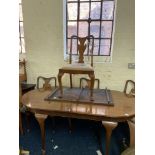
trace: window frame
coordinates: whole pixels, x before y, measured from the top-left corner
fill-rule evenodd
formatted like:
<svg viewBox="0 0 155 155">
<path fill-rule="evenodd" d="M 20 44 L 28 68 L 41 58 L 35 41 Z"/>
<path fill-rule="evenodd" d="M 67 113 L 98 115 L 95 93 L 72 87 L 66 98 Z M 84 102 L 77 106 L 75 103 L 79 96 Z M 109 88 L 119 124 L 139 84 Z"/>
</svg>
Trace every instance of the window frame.
<svg viewBox="0 0 155 155">
<path fill-rule="evenodd" d="M 113 1 L 114 3 L 113 17 L 113 19 L 109 20 L 100 19 L 103 17 L 99 17 L 101 18 L 97 20 L 95 20 L 100 22 L 100 35 L 98 39 L 98 40 L 100 43 L 102 39 L 104 40 L 105 39 L 109 39 L 111 43 L 110 44 L 109 54 L 111 55 L 106 55 L 98 53 L 97 55 L 94 55 L 95 59 L 94 59 L 96 63 L 112 62 L 112 57 L 114 41 L 115 26 L 116 18 L 116 14 L 117 0 L 104 0 L 105 1 Z M 64 34 L 63 32 L 64 36 L 64 59 L 67 60 L 68 58 L 67 47 L 68 45 L 67 40 L 70 38 L 67 38 L 67 27 L 68 29 L 67 24 L 68 21 L 67 16 L 67 4 L 68 4 L 67 0 L 63 0 L 63 20 L 64 24 L 63 28 Z M 110 21 L 112 22 L 112 26 L 111 37 L 109 38 L 105 38 L 101 38 L 101 26 L 102 22 L 104 22 L 105 21 Z M 93 0 L 90 2 L 100 2 L 102 6 L 103 0 Z M 86 2 L 90 5 L 91 3 L 87 0 L 88 1 L 83 1 L 79 3 L 86 3 Z M 77 22 L 82 21 L 89 21 L 87 20 L 80 20 Z M 70 1 L 69 3 L 73 2 L 74 1 Z M 78 0 L 77 1 L 76 3 L 78 4 Z M 94 19 L 91 21 L 95 21 Z M 102 15 L 101 12 L 100 14 Z M 75 21 L 77 21 L 76 19 Z M 101 48 L 100 46 L 99 48 Z M 101 10 L 102 12 L 102 9 Z"/>
<path fill-rule="evenodd" d="M 24 29 L 24 25 L 23 16 L 23 12 L 21 13 L 20 11 L 22 11 L 22 0 L 20 0 L 19 4 L 19 43 L 20 41 L 19 50 L 19 54 L 27 53 L 26 52 L 25 46 L 25 42 Z M 23 34 L 22 34 L 20 25 L 21 25 L 22 22 L 23 26 L 22 28 L 23 28 L 22 32 L 23 30 Z M 22 16 L 22 21 L 20 18 L 21 14 Z M 22 39 L 24 41 L 24 45 L 23 46 Z"/>
</svg>

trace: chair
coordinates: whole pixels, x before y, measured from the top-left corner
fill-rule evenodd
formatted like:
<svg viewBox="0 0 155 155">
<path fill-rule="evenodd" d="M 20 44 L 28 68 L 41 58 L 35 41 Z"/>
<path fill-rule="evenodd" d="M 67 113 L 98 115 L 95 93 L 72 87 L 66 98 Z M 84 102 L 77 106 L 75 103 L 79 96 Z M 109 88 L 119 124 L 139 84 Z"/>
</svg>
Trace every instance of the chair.
<svg viewBox="0 0 155 155">
<path fill-rule="evenodd" d="M 27 81 L 26 66 L 25 58 L 23 61 L 19 60 L 19 129 L 21 134 L 25 133 L 23 132 L 22 119 L 21 111 L 20 110 L 22 107 L 21 99 L 22 95 L 22 88 L 21 83 Z"/>
<path fill-rule="evenodd" d="M 125 84 L 124 91 L 123 91 L 126 96 L 130 98 L 133 97 L 135 97 L 135 82 L 132 80 L 127 80 Z M 129 122 L 128 123 L 130 129 L 130 124 L 132 123 L 129 123 L 131 122 L 135 124 L 135 117 L 130 120 L 130 122 Z M 131 137 L 132 135 L 130 137 L 130 143 L 133 143 L 133 138 Z"/>
<path fill-rule="evenodd" d="M 102 125 L 105 127 L 106 133 L 106 150 L 105 154 L 107 155 L 109 154 L 110 140 L 113 129 L 115 129 L 118 123 L 116 122 L 106 121 L 102 121 Z M 86 78 L 80 78 L 80 88 L 89 88 L 90 86 L 90 80 Z M 97 82 L 97 89 L 101 88 L 100 87 L 100 80 L 98 79 L 93 80 Z M 102 151 L 103 153 L 101 142 L 101 138 L 99 138 L 100 144 L 100 148 Z"/>
<path fill-rule="evenodd" d="M 54 81 L 54 88 L 58 87 L 57 86 L 56 81 L 56 77 L 52 77 L 46 78 L 48 77 L 39 76 L 37 79 L 37 89 L 40 90 L 52 90 L 53 89 L 51 83 L 50 83 L 53 79 Z M 72 128 L 71 124 L 71 120 L 69 117 L 68 119 L 70 131 L 71 133 Z M 56 120 L 52 119 L 53 127 L 55 126 L 55 121 Z M 42 87 L 40 87 L 41 80 L 43 80 L 43 82 Z"/>
<path fill-rule="evenodd" d="M 129 126 L 130 132 L 130 145 L 127 149 L 123 151 L 121 155 L 135 155 L 135 118 L 132 119 L 128 121 L 127 122 Z M 126 96 L 130 98 L 131 97 L 135 97 L 135 82 L 132 80 L 127 80 L 125 84 L 124 91 L 123 91 Z"/>
<path fill-rule="evenodd" d="M 128 123 L 130 130 L 130 146 L 120 154 L 123 155 L 135 155 L 135 123 L 129 120 Z"/>
<path fill-rule="evenodd" d="M 70 47 L 69 60 L 69 64 L 59 69 L 58 78 L 60 93 L 60 98 L 64 97 L 63 96 L 63 92 L 62 83 L 61 79 L 65 72 L 66 73 L 70 74 L 70 85 L 71 89 L 73 87 L 72 82 L 72 74 L 87 74 L 90 78 L 90 99 L 93 100 L 93 92 L 94 82 L 95 76 L 93 66 L 93 56 L 94 42 L 94 38 L 91 34 L 90 36 L 84 37 L 83 38 L 76 36 L 72 36 L 71 38 Z M 84 63 L 84 56 L 86 56 L 86 55 L 91 57 L 91 60 L 90 65 Z M 72 56 L 74 55 L 78 55 L 79 57 L 77 62 L 72 62 Z M 73 45 L 73 40 L 76 41 L 77 46 L 77 50 L 76 53 L 73 51 L 73 47 L 74 49 L 76 45 Z"/>
<path fill-rule="evenodd" d="M 26 81 L 27 81 L 27 76 L 26 69 L 26 65 L 25 58 L 23 61 L 19 60 L 19 79 L 21 82 Z"/>
<path fill-rule="evenodd" d="M 19 97 L 21 98 L 22 95 L 35 88 L 35 84 L 28 84 L 27 81 L 27 76 L 26 67 L 26 63 L 25 59 L 21 60 L 23 61 L 19 60 L 19 86 L 20 92 Z M 19 125 L 21 129 L 20 128 L 21 133 L 23 133 L 22 126 L 22 117 L 21 113 L 25 113 L 26 114 L 27 126 L 28 129 L 26 130 L 29 131 L 30 123 L 30 117 L 31 113 L 28 111 L 26 111 L 25 107 L 21 106 L 23 105 L 20 103 L 20 105 L 19 109 L 20 107 L 19 118 Z M 20 101 L 21 102 L 21 99 L 20 100 Z"/>
<path fill-rule="evenodd" d="M 51 77 L 47 78 L 42 76 L 39 76 L 37 79 L 37 89 L 40 89 L 40 83 L 41 79 L 44 81 L 42 89 L 45 90 L 52 90 L 52 87 L 50 83 L 52 79 L 53 81 L 54 79 L 55 85 L 55 89 L 56 87 L 56 77 Z"/>
</svg>

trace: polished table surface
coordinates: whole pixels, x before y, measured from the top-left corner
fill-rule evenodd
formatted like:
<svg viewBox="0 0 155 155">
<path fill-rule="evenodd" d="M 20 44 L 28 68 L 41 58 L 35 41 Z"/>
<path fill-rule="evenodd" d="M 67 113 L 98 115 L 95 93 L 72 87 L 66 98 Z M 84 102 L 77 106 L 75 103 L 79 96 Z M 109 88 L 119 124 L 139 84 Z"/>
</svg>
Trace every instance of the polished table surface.
<svg viewBox="0 0 155 155">
<path fill-rule="evenodd" d="M 76 114 L 81 114 L 87 116 L 87 115 L 96 116 L 103 119 L 107 117 L 113 119 L 113 121 L 118 121 L 124 119 L 126 120 L 129 119 L 135 115 L 135 107 L 134 98 L 128 98 L 124 93 L 117 91 L 111 90 L 113 91 L 111 91 L 114 104 L 114 106 L 98 105 L 93 105 L 85 103 L 77 103 L 67 102 L 49 101 L 45 101 L 44 98 L 48 95 L 49 95 L 51 91 L 47 91 L 39 90 L 36 89 L 36 90 L 29 91 L 29 92 L 25 94 L 22 98 L 22 103 L 28 108 L 32 111 L 37 113 L 38 112 L 42 112 L 46 111 L 50 113 L 51 112 L 55 112 L 56 114 L 60 114 L 61 117 L 62 113 L 65 115 L 65 113 Z"/>
<path fill-rule="evenodd" d="M 132 119 L 135 115 L 135 98 L 130 98 L 128 97 L 122 92 L 111 90 L 112 97 L 114 104 L 114 106 L 101 105 L 94 105 L 86 103 L 77 103 L 69 102 L 63 101 L 65 102 L 53 101 L 45 101 L 44 98 L 48 96 L 51 92 L 52 91 L 47 91 L 35 89 L 28 92 L 28 93 L 24 94 L 22 98 L 22 102 L 31 112 L 35 113 L 35 116 L 38 121 L 40 125 L 41 130 L 42 142 L 42 154 L 45 154 L 45 140 L 44 121 L 47 117 L 48 115 L 53 116 L 71 117 L 72 118 L 87 119 L 91 120 L 102 121 L 103 126 L 105 121 L 117 122 L 126 121 Z M 110 139 L 111 133 L 113 128 L 111 128 L 111 131 L 109 135 L 109 139 Z M 107 149 L 109 149 L 109 146 L 107 146 Z M 106 154 L 107 155 L 108 154 L 108 150 Z M 106 128 L 109 129 L 109 126 Z"/>
</svg>

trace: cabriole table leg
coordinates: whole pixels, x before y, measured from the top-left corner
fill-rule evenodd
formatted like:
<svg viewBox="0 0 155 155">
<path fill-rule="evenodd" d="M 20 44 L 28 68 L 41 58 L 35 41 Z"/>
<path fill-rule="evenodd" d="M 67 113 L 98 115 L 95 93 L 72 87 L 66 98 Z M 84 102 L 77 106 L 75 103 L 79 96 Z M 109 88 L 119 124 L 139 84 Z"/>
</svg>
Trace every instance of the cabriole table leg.
<svg viewBox="0 0 155 155">
<path fill-rule="evenodd" d="M 45 121 L 47 117 L 47 115 L 41 114 L 35 114 L 35 118 L 36 118 L 40 126 L 41 132 L 41 136 L 42 150 L 42 155 L 45 155 Z"/>
<path fill-rule="evenodd" d="M 119 124 L 116 122 L 102 121 L 102 125 L 105 127 L 106 131 L 106 149 L 105 153 L 106 151 L 105 155 L 109 155 L 110 149 L 110 143 L 112 131 L 115 127 L 116 129 L 116 126 Z"/>
</svg>

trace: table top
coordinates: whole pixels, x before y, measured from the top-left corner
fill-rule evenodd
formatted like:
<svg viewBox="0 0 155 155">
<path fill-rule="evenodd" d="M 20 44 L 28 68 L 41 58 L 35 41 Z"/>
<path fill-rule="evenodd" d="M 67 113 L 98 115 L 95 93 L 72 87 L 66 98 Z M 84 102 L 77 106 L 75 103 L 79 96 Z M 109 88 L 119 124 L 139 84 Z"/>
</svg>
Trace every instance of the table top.
<svg viewBox="0 0 155 155">
<path fill-rule="evenodd" d="M 95 105 L 83 103 L 76 103 L 64 101 L 65 102 L 53 101 L 46 101 L 44 100 L 46 96 L 48 96 L 51 92 L 52 91 L 47 91 L 35 89 L 30 91 L 22 96 L 22 103 L 31 111 L 35 113 L 52 114 L 58 116 L 70 117 L 72 116 L 76 118 L 80 118 L 80 116 L 83 118 L 87 118 L 101 120 L 106 118 L 118 121 L 122 121 L 130 119 L 135 116 L 135 98 L 129 98 L 122 92 L 111 90 L 112 98 L 113 98 L 114 106 L 99 105 Z"/>
</svg>

